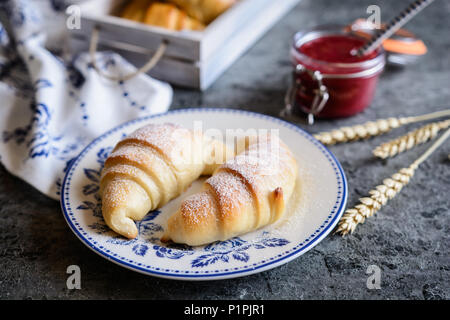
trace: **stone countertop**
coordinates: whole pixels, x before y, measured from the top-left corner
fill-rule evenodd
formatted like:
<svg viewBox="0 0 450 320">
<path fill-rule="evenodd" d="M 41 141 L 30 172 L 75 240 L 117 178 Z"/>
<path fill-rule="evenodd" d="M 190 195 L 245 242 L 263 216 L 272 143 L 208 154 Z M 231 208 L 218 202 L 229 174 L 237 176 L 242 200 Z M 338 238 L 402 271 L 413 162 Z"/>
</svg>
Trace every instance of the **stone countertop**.
<svg viewBox="0 0 450 320">
<path fill-rule="evenodd" d="M 410 183 L 388 205 L 358 228 L 353 235 L 342 238 L 336 235 L 330 235 L 306 254 L 284 265 L 268 271 L 241 278 L 209 282 L 190 282 L 166 280 L 142 275 L 113 264 L 95 254 L 79 241 L 66 224 L 58 202 L 48 199 L 25 183 L 9 174 L 0 165 L 0 299 L 89 299 L 145 298 L 150 299 L 450 299 L 450 230 L 450 162 L 447 157 L 450 152 L 450 143 L 446 143 L 421 166 Z M 277 116 L 283 100 L 291 69 L 288 54 L 291 37 L 297 30 L 325 23 L 347 23 L 359 17 L 367 17 L 366 8 L 372 4 L 380 5 L 382 21 L 388 20 L 406 5 L 409 1 L 349 0 L 343 1 L 321 0 L 304 0 L 272 29 L 243 56 L 209 89 L 204 93 L 176 88 L 172 109 L 187 107 L 233 107 Z M 403 69 L 389 68 L 383 73 L 372 105 L 365 112 L 350 118 L 332 121 L 321 121 L 310 128 L 299 120 L 298 125 L 312 133 L 386 117 L 411 116 L 449 108 L 450 92 L 450 37 L 448 37 L 450 6 L 449 1 L 437 1 L 406 26 L 427 42 L 429 52 L 415 64 Z M 330 148 L 342 164 L 349 182 L 349 206 L 355 205 L 358 199 L 383 180 L 418 157 L 430 144 L 423 145 L 388 161 L 375 160 L 371 155 L 372 148 L 385 140 L 404 133 L 418 125 L 412 125 L 367 141 L 334 146 Z M 81 267 L 82 290 L 68 290 L 66 268 L 74 264 Z M 381 290 L 369 290 L 366 286 L 368 265 L 375 265 L 381 268 Z"/>
</svg>

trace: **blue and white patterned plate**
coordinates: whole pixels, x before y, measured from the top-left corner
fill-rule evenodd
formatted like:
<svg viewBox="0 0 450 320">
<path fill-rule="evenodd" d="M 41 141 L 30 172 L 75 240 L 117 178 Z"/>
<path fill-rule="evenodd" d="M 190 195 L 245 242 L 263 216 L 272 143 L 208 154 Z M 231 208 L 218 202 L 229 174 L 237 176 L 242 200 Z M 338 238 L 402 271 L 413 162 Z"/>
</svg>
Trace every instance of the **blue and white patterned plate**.
<svg viewBox="0 0 450 320">
<path fill-rule="evenodd" d="M 248 275 L 270 269 L 288 262 L 306 252 L 321 241 L 336 225 L 345 207 L 347 196 L 347 183 L 343 170 L 334 156 L 321 144 L 310 135 L 296 126 L 276 118 L 250 112 L 228 109 L 183 109 L 131 121 L 113 129 L 96 139 L 82 151 L 79 157 L 71 163 L 63 182 L 61 196 L 62 211 L 70 227 L 83 243 L 100 255 L 124 267 L 146 274 L 166 278 L 192 280 L 207 280 L 231 278 Z M 202 179 L 193 183 L 185 194 L 173 200 L 160 209 L 149 213 L 143 220 L 137 223 L 139 234 L 136 239 L 128 240 L 112 232 L 104 223 L 101 212 L 101 204 L 98 194 L 100 172 L 104 162 L 113 147 L 121 138 L 147 123 L 171 122 L 192 128 L 195 121 L 202 121 L 203 129 L 214 128 L 224 132 L 228 129 L 278 129 L 281 138 L 290 147 L 297 159 L 300 167 L 297 186 L 283 219 L 270 226 L 226 241 L 213 243 L 202 247 L 191 247 L 184 245 L 167 245 L 159 241 L 169 215 L 175 212 L 184 197 L 201 189 Z"/>
</svg>

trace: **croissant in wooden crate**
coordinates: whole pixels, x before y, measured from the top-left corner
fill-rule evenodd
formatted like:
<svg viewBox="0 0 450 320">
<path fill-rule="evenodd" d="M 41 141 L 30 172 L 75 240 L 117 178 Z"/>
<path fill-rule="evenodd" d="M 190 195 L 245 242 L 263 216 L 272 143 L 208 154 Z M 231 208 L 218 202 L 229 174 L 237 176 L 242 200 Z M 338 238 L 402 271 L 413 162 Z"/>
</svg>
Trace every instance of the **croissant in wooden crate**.
<svg viewBox="0 0 450 320">
<path fill-rule="evenodd" d="M 147 0 L 133 0 L 126 5 L 120 16 L 124 18 L 139 22 L 172 30 L 203 30 L 206 26 L 196 19 L 191 17 L 184 11 L 178 8 L 173 4 L 158 2 L 154 2 Z"/>
<path fill-rule="evenodd" d="M 144 18 L 143 22 L 147 24 L 161 27 L 172 30 L 202 30 L 206 27 L 201 22 L 195 19 L 190 17 L 183 11 L 179 9 L 173 4 L 157 3 L 152 3 L 148 8 Z"/>
<path fill-rule="evenodd" d="M 160 207 L 183 192 L 195 180 L 202 174 L 211 174 L 227 157 L 231 157 L 235 154 L 221 142 L 205 136 L 197 132 L 172 124 L 152 124 L 139 129 L 119 142 L 107 159 L 101 176 L 100 187 L 100 194 L 102 198 L 102 211 L 105 222 L 111 229 L 128 238 L 135 238 L 139 232 L 133 220 L 141 220 L 150 211 Z"/>
<path fill-rule="evenodd" d="M 236 0 L 168 0 L 168 1 L 177 5 L 181 8 L 185 10 L 190 16 L 195 18 L 205 24 L 208 24 L 236 3 Z"/>
<path fill-rule="evenodd" d="M 143 22 L 145 15 L 147 9 L 150 3 L 150 0 L 133 0 L 128 2 L 121 12 L 120 17 L 138 22 Z"/>
<path fill-rule="evenodd" d="M 161 240 L 187 244 L 193 246 L 205 244 L 220 240 L 225 240 L 257 229 L 277 221 L 283 214 L 287 203 L 291 197 L 295 186 L 298 169 L 297 163 L 289 148 L 277 137 L 260 136 L 256 139 L 252 139 L 243 153 L 228 161 L 217 169 L 213 176 L 206 180 L 202 192 L 192 195 L 183 201 L 179 210 L 169 218 L 165 232 Z"/>
</svg>

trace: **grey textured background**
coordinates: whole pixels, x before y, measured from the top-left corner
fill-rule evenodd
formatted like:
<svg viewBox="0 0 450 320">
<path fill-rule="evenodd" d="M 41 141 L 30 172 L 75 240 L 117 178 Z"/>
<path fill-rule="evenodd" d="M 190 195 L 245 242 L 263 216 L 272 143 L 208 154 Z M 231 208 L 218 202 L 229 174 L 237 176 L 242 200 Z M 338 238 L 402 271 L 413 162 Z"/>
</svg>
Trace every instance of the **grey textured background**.
<svg viewBox="0 0 450 320">
<path fill-rule="evenodd" d="M 211 282 L 186 282 L 165 280 L 146 276 L 127 270 L 105 260 L 91 251 L 78 240 L 65 223 L 58 203 L 45 197 L 25 183 L 9 174 L 0 165 L 0 299 L 84 299 L 88 298 L 213 299 L 450 299 L 449 257 L 450 187 L 450 143 L 446 143 L 419 169 L 410 184 L 378 214 L 359 227 L 354 235 L 343 238 L 332 234 L 309 252 L 289 263 L 275 269 L 243 278 Z M 347 23 L 356 18 L 366 16 L 367 5 L 377 4 L 381 7 L 382 21 L 387 20 L 404 7 L 409 1 L 360 1 L 304 0 L 240 59 L 205 93 L 176 89 L 172 108 L 191 107 L 229 107 L 250 110 L 276 116 L 282 104 L 291 68 L 288 53 L 291 37 L 297 30 L 325 23 Z M 416 64 L 403 69 L 388 68 L 383 74 L 373 103 L 366 111 L 352 118 L 334 121 L 322 121 L 311 127 L 298 123 L 312 133 L 384 117 L 421 114 L 450 107 L 450 38 L 448 33 L 450 26 L 450 1 L 438 0 L 406 26 L 426 41 L 430 52 Z M 379 143 L 418 126 L 413 125 L 372 140 L 330 147 L 343 165 L 349 181 L 349 205 L 355 205 L 358 198 L 400 168 L 412 162 L 429 144 L 421 146 L 388 161 L 373 160 L 370 150 Z M 82 276 L 82 290 L 66 290 L 66 267 L 73 264 L 80 265 Z M 366 268 L 374 263 L 382 269 L 380 290 L 367 290 L 366 285 Z"/>
</svg>

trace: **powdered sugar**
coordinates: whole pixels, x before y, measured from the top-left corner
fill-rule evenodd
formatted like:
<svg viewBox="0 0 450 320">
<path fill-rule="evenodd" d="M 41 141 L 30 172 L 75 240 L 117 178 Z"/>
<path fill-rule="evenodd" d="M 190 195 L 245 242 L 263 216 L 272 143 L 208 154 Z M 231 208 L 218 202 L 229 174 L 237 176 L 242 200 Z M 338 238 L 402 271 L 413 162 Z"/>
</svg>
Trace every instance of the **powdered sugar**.
<svg viewBox="0 0 450 320">
<path fill-rule="evenodd" d="M 214 200 L 210 194 L 206 192 L 200 192 L 192 195 L 182 202 L 181 207 L 181 212 L 184 216 L 189 218 L 184 220 L 189 222 L 191 224 L 197 224 L 199 223 L 210 214 L 214 214 L 213 207 L 214 209 Z"/>
<path fill-rule="evenodd" d="M 161 153 L 171 160 L 171 163 L 175 165 L 179 162 L 182 164 L 186 162 L 187 159 L 191 160 L 192 151 L 195 146 L 192 132 L 189 130 L 178 125 L 170 123 L 166 123 L 162 124 L 151 124 L 143 127 L 137 130 L 121 141 L 119 145 L 135 140 L 142 142 L 157 149 Z"/>
<path fill-rule="evenodd" d="M 250 185 L 257 185 L 265 176 L 274 175 L 274 176 L 282 174 L 292 165 L 292 156 L 288 148 L 277 138 L 266 139 L 262 138 L 250 144 L 245 151 L 225 163 L 224 167 L 239 173 Z"/>
<path fill-rule="evenodd" d="M 108 159 L 118 158 L 124 158 L 129 160 L 140 164 L 144 166 L 152 161 L 153 161 L 160 157 L 150 150 L 147 150 L 138 145 L 130 143 L 131 144 L 122 145 L 117 149 L 112 152 Z M 106 165 L 108 161 L 107 160 Z"/>
<path fill-rule="evenodd" d="M 190 132 L 186 129 L 185 129 L 178 125 L 170 123 L 165 123 L 163 124 L 150 124 L 138 129 L 125 138 L 124 137 L 124 141 L 130 139 L 134 139 L 147 142 L 152 145 L 160 147 L 164 147 L 169 143 L 173 143 L 174 138 L 182 137 L 184 132 L 185 134 Z M 178 130 L 183 131 L 178 134 L 174 135 Z"/>
<path fill-rule="evenodd" d="M 115 178 L 109 181 L 105 191 L 108 192 L 108 196 L 102 198 L 103 206 L 110 208 L 114 208 L 126 205 L 129 200 L 130 194 L 137 191 L 132 188 L 132 184 L 136 184 L 133 181 L 119 178 Z"/>
<path fill-rule="evenodd" d="M 217 195 L 217 200 L 222 214 L 226 214 L 238 208 L 243 204 L 248 204 L 253 201 L 245 182 L 240 179 L 240 177 L 235 175 L 231 172 L 222 171 L 217 173 L 206 181 L 206 182 L 214 191 Z"/>
</svg>

